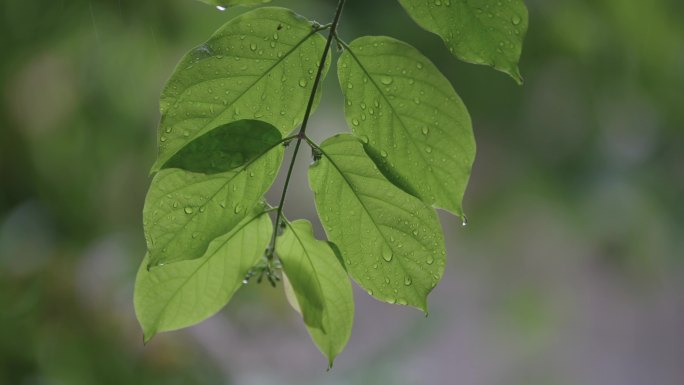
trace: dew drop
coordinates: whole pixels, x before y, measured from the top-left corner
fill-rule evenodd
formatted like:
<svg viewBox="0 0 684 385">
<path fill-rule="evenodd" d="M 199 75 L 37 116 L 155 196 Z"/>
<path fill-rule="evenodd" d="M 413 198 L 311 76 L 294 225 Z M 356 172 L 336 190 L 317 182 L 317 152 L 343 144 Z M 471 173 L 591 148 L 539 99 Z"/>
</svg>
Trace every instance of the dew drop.
<svg viewBox="0 0 684 385">
<path fill-rule="evenodd" d="M 188 214 L 192 214 L 194 211 L 195 210 L 191 207 L 185 207 L 184 210 L 185 213 Z"/>
<path fill-rule="evenodd" d="M 521 22 L 521 18 L 518 16 L 516 15 L 512 17 L 511 21 L 513 25 L 519 25 Z"/>
<path fill-rule="evenodd" d="M 391 77 L 387 76 L 382 76 L 380 80 L 382 84 L 387 85 L 388 85 L 392 84 L 393 80 Z"/>
<path fill-rule="evenodd" d="M 226 9 L 225 7 L 218 5 L 217 4 L 216 9 L 220 11 L 225 11 Z"/>
<path fill-rule="evenodd" d="M 409 275 L 405 276 L 404 283 L 406 286 L 410 286 L 412 283 L 412 279 Z"/>
<path fill-rule="evenodd" d="M 382 257 L 385 261 L 389 262 L 391 261 L 393 257 L 393 253 L 391 249 L 388 247 L 387 247 L 383 249 L 382 253 Z"/>
<path fill-rule="evenodd" d="M 422 131 L 423 135 L 428 135 L 429 131 L 429 128 L 426 126 L 424 126 L 421 131 Z"/>
</svg>

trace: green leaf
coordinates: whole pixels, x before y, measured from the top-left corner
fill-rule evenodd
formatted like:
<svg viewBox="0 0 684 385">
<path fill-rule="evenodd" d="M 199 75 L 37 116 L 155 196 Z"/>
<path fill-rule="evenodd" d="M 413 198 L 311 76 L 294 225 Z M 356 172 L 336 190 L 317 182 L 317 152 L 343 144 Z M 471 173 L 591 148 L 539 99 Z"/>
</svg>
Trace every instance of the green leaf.
<svg viewBox="0 0 684 385">
<path fill-rule="evenodd" d="M 463 216 L 461 203 L 467 185 L 475 155 L 475 146 L 470 117 L 463 103 L 449 82 L 430 61 L 410 45 L 388 37 L 362 37 L 352 42 L 347 50 L 341 55 L 338 65 L 338 77 L 347 102 L 345 110 L 346 119 L 353 132 L 361 137 L 369 154 L 387 177 L 401 187 L 419 197 L 425 202 L 448 210 L 458 215 Z"/>
<path fill-rule="evenodd" d="M 283 266 L 290 287 L 286 287 L 286 291 L 291 290 L 295 295 L 293 299 L 290 293 L 288 297 L 294 308 L 302 314 L 311 337 L 323 354 L 327 356 L 331 367 L 336 356 L 342 351 L 350 336 L 353 323 L 354 309 L 352 289 L 346 271 L 327 242 L 315 240 L 310 222 L 303 220 L 297 220 L 288 225 L 276 244 L 276 250 Z M 319 321 L 320 327 L 306 321 L 312 318 Z"/>
<path fill-rule="evenodd" d="M 162 168 L 177 168 L 197 173 L 214 174 L 235 169 L 248 163 L 263 155 L 265 151 L 281 142 L 281 134 L 276 128 L 266 122 L 255 120 L 240 120 L 219 127 L 199 137 L 180 150 Z"/>
<path fill-rule="evenodd" d="M 187 167 L 192 170 L 206 171 L 210 173 L 194 172 L 176 168 L 164 168 L 154 177 L 146 198 L 143 213 L 143 222 L 151 266 L 201 257 L 205 252 L 209 243 L 217 236 L 224 234 L 243 219 L 250 209 L 260 202 L 264 194 L 272 184 L 282 161 L 283 154 L 279 132 L 267 123 L 256 121 L 241 121 L 214 130 L 206 141 L 208 151 L 216 150 L 213 146 L 220 146 L 220 157 L 207 153 L 205 158 L 201 157 L 204 138 L 192 143 L 171 160 L 171 164 Z M 219 143 L 211 139 L 215 135 L 224 140 Z M 236 164 L 241 164 L 238 168 L 229 168 Z M 221 158 L 225 159 L 225 165 L 220 162 Z"/>
<path fill-rule="evenodd" d="M 423 28 L 441 37 L 453 55 L 467 62 L 488 65 L 508 74 L 521 84 L 522 80 L 517 66 L 521 54 L 523 41 L 528 25 L 528 12 L 523 0 L 506 0 L 497 2 L 489 0 L 398 0 L 412 18 Z"/>
<path fill-rule="evenodd" d="M 318 213 L 329 239 L 337 245 L 352 277 L 375 298 L 387 302 L 413 306 L 427 312 L 427 296 L 443 275 L 445 262 L 445 247 L 441 228 L 435 211 L 420 200 L 400 189 L 385 178 L 365 152 L 360 141 L 351 135 L 343 134 L 328 139 L 320 147 L 324 156 L 310 167 L 309 174 L 310 186 L 314 193 Z"/>
<path fill-rule="evenodd" d="M 220 10 L 224 10 L 229 7 L 234 6 L 250 6 L 269 3 L 272 0 L 198 0 L 207 4 L 216 6 Z"/>
<path fill-rule="evenodd" d="M 314 239 L 312 234 L 307 238 L 303 238 L 306 234 L 298 234 L 296 230 L 286 229 L 276 244 L 276 251 L 283 266 L 283 270 L 292 285 L 297 303 L 297 308 L 308 328 L 320 329 L 325 332 L 325 326 L 323 325 L 324 299 L 320 274 L 314 263 L 314 258 L 325 258 L 326 250 L 321 250 L 322 246 Z"/>
<path fill-rule="evenodd" d="M 147 255 L 137 274 L 134 298 L 136 315 L 143 329 L 145 342 L 149 341 L 156 333 L 183 328 L 198 323 L 219 311 L 242 285 L 243 280 L 249 269 L 259 262 L 270 239 L 272 232 L 271 220 L 262 206 L 252 210 L 239 225 L 226 234 L 219 236 L 211 242 L 205 254 L 199 259 L 184 261 L 160 267 L 148 271 L 146 267 L 149 263 Z"/>
<path fill-rule="evenodd" d="M 176 153 L 193 140 L 215 128 L 237 120 L 248 119 L 262 120 L 275 126 L 285 135 L 301 124 L 319 61 L 324 49 L 325 39 L 315 31 L 307 20 L 286 9 L 269 7 L 257 9 L 243 14 L 231 20 L 221 28 L 205 43 L 192 50 L 181 60 L 162 93 L 160 103 L 162 115 L 159 130 L 159 155 L 152 169 L 155 173 Z M 318 91 L 315 106 L 321 97 Z"/>
</svg>

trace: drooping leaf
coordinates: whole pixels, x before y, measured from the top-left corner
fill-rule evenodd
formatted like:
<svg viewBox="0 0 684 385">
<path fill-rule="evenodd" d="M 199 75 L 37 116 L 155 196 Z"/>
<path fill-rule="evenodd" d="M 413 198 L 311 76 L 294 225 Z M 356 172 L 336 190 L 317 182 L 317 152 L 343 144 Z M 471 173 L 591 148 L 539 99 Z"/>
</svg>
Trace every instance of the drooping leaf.
<svg viewBox="0 0 684 385">
<path fill-rule="evenodd" d="M 518 83 L 522 82 L 518 66 L 523 41 L 528 25 L 528 12 L 523 0 L 504 0 L 500 1 L 484 0 L 398 0 L 412 18 L 423 28 L 440 36 L 454 56 L 471 63 L 489 65 L 512 76 Z"/>
<path fill-rule="evenodd" d="M 211 5 L 215 6 L 221 10 L 224 10 L 229 7 L 234 6 L 252 6 L 262 4 L 270 3 L 272 0 L 198 0 L 205 3 Z"/>
<path fill-rule="evenodd" d="M 327 242 L 314 239 L 311 223 L 304 220 L 298 220 L 290 223 L 276 243 L 276 249 L 291 288 L 285 287 L 295 293 L 294 298 L 290 295 L 289 300 L 302 315 L 312 338 L 322 353 L 327 356 L 331 366 L 335 357 L 342 351 L 350 336 L 353 324 L 354 308 L 352 289 L 346 271 Z M 320 317 L 321 326 L 317 327 L 305 321 L 309 318 L 317 318 Z"/>
<path fill-rule="evenodd" d="M 254 209 L 235 227 L 229 232 L 218 237 L 211 242 L 206 252 L 201 258 L 162 266 L 148 271 L 146 267 L 149 263 L 147 255 L 140 268 L 136 279 L 134 299 L 136 314 L 143 329 L 145 341 L 149 341 L 156 333 L 183 328 L 198 323 L 219 311 L 242 285 L 242 281 L 249 269 L 259 262 L 270 239 L 272 232 L 271 220 L 262 206 Z"/>
<path fill-rule="evenodd" d="M 216 32 L 208 41 L 189 52 L 181 61 L 162 92 L 160 107 L 162 114 L 159 130 L 159 154 L 152 170 L 156 172 L 178 151 L 198 137 L 215 128 L 236 120 L 249 119 L 261 120 L 276 126 L 284 136 L 302 122 L 313 81 L 326 40 L 314 30 L 308 21 L 289 10 L 281 8 L 267 7 L 247 12 L 231 20 Z M 316 100 L 320 99 L 320 89 Z M 327 72 L 328 64 L 323 73 Z"/>
<path fill-rule="evenodd" d="M 329 239 L 337 245 L 352 277 L 375 298 L 387 302 L 413 306 L 427 312 L 427 296 L 442 276 L 445 263 L 445 248 L 441 227 L 435 211 L 417 198 L 400 189 L 385 178 L 365 152 L 360 141 L 351 135 L 343 134 L 328 139 L 320 146 L 324 156 L 309 168 L 309 183 L 314 193 L 318 213 Z"/>
<path fill-rule="evenodd" d="M 325 250 L 321 251 L 321 247 L 313 237 L 304 239 L 308 242 L 303 244 L 304 241 L 296 231 L 287 229 L 279 238 L 275 248 L 283 266 L 283 270 L 293 288 L 299 311 L 307 327 L 326 331 L 323 324 L 324 298 L 320 273 L 316 268 L 314 258 L 326 258 Z"/>
<path fill-rule="evenodd" d="M 240 121 L 210 132 L 207 141 L 203 137 L 192 143 L 171 160 L 171 164 L 186 167 L 197 172 L 176 168 L 165 168 L 155 175 L 147 195 L 143 212 L 143 221 L 148 250 L 150 265 L 156 265 L 201 257 L 205 252 L 209 243 L 216 237 L 226 233 L 242 219 L 262 198 L 273 182 L 282 161 L 283 151 L 280 141 L 280 133 L 268 123 L 257 121 Z M 207 153 L 205 158 L 201 157 L 204 142 L 208 151 L 215 151 L 220 146 L 220 154 Z M 221 139 L 226 141 L 218 143 L 212 139 Z M 237 163 L 240 167 L 232 168 Z"/>
<path fill-rule="evenodd" d="M 449 82 L 430 61 L 414 48 L 403 42 L 387 37 L 362 37 L 352 42 L 349 49 L 341 55 L 338 65 L 338 77 L 347 102 L 345 112 L 348 125 L 366 144 L 367 151 L 388 178 L 427 203 L 446 209 L 458 215 L 463 215 L 461 204 L 475 155 L 475 145 L 470 118 L 464 105 Z"/>
</svg>

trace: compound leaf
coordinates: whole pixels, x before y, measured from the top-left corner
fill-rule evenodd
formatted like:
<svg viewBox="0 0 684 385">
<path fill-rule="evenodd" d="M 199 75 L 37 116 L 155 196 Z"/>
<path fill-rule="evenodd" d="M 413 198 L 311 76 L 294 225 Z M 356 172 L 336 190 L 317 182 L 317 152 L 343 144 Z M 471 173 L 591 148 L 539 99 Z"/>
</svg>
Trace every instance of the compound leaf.
<svg viewBox="0 0 684 385">
<path fill-rule="evenodd" d="M 413 306 L 427 312 L 427 296 L 443 275 L 445 262 L 445 247 L 441 227 L 435 211 L 420 200 L 399 188 L 386 179 L 366 153 L 360 141 L 352 135 L 342 134 L 328 139 L 320 146 L 323 156 L 309 168 L 309 184 L 314 193 L 318 213 L 329 239 L 337 245 L 352 277 L 375 298 L 387 302 Z"/>
<path fill-rule="evenodd" d="M 282 161 L 283 153 L 279 131 L 267 123 L 258 121 L 238 121 L 207 133 L 208 138 L 199 138 L 170 160 L 171 165 L 188 168 L 165 168 L 155 175 L 147 195 L 143 212 L 143 222 L 149 255 L 149 261 L 152 266 L 189 259 L 199 258 L 204 254 L 208 245 L 214 238 L 227 232 L 241 220 L 262 198 L 273 182 Z M 204 152 L 203 158 L 203 149 L 217 153 Z"/>
<path fill-rule="evenodd" d="M 388 37 L 362 37 L 352 42 L 347 50 L 341 55 L 338 65 L 338 77 L 346 99 L 345 115 L 349 126 L 362 139 L 369 154 L 387 177 L 401 187 L 419 197 L 425 202 L 448 210 L 458 215 L 463 215 L 461 204 L 475 155 L 475 146 L 470 117 L 463 103 L 449 82 L 430 61 L 410 45 Z"/>
<path fill-rule="evenodd" d="M 297 220 L 288 225 L 276 244 L 276 249 L 290 286 L 286 291 L 291 290 L 287 298 L 303 316 L 308 330 L 316 345 L 328 359 L 331 366 L 335 357 L 342 351 L 350 336 L 353 323 L 354 309 L 352 290 L 346 271 L 328 243 L 314 238 L 311 222 L 303 220 Z M 310 320 L 316 320 L 320 325 L 316 326 Z"/>
<path fill-rule="evenodd" d="M 440 36 L 454 56 L 471 63 L 489 65 L 512 76 L 518 83 L 522 82 L 518 67 L 518 62 L 521 54 L 523 41 L 528 25 L 528 12 L 523 0 L 504 0 L 500 1 L 484 0 L 399 0 L 399 2 L 413 19 L 423 28 Z"/>
<path fill-rule="evenodd" d="M 211 242 L 205 254 L 199 259 L 184 261 L 148 270 L 149 256 L 145 257 L 136 277 L 134 300 L 136 315 L 143 329 L 145 342 L 149 341 L 156 333 L 183 328 L 198 323 L 219 311 L 242 285 L 243 280 L 249 269 L 259 262 L 270 239 L 272 232 L 271 220 L 262 206 L 254 209 L 235 227 L 229 232 L 218 237 Z"/>
<path fill-rule="evenodd" d="M 151 171 L 157 171 L 182 148 L 198 137 L 220 126 L 237 120 L 254 119 L 265 121 L 277 127 L 283 135 L 289 133 L 302 121 L 318 64 L 324 48 L 325 39 L 313 29 L 311 23 L 287 9 L 268 7 L 247 12 L 231 20 L 221 28 L 205 43 L 186 54 L 165 86 L 160 99 L 161 120 L 159 128 L 159 155 Z M 317 102 L 320 97 L 320 89 L 317 93 Z"/>
</svg>

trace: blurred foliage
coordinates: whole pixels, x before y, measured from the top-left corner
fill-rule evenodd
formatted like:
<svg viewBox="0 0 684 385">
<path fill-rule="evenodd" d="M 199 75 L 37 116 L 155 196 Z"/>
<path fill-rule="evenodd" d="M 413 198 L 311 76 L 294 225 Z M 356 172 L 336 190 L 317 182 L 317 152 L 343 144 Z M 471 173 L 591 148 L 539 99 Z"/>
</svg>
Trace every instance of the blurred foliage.
<svg viewBox="0 0 684 385">
<path fill-rule="evenodd" d="M 479 152 L 465 206 L 472 223 L 464 233 L 456 223 L 446 223 L 450 254 L 449 270 L 475 281 L 480 291 L 435 294 L 433 332 L 409 322 L 396 337 L 373 343 L 365 328 L 384 316 L 360 308 L 355 336 L 337 368 L 352 383 L 425 383 L 402 374 L 400 368 L 431 368 L 417 357 L 444 358 L 439 336 L 454 330 L 485 337 L 453 347 L 484 369 L 460 374 L 464 384 L 563 384 L 595 382 L 628 384 L 646 383 L 630 369 L 661 385 L 684 383 L 681 322 L 684 318 L 681 279 L 684 250 L 684 113 L 681 92 L 684 87 L 684 2 L 672 0 L 641 2 L 619 0 L 529 1 L 531 23 L 520 66 L 526 83 L 520 88 L 503 74 L 453 60 L 437 37 L 417 28 L 394 0 L 349 1 L 340 33 L 347 41 L 360 34 L 386 34 L 419 46 L 451 80 L 473 116 Z M 266 357 L 262 371 L 238 366 L 254 361 L 246 346 L 225 346 L 234 355 L 218 355 L 199 333 L 176 333 L 144 347 L 132 310 L 132 281 L 144 248 L 140 215 L 154 153 L 159 91 L 180 56 L 241 10 L 218 11 L 199 2 L 182 0 L 144 2 L 128 0 L 36 2 L 13 0 L 0 3 L 0 89 L 3 93 L 0 114 L 0 384 L 179 384 L 230 383 L 246 378 L 277 381 L 284 366 L 292 369 L 282 380 L 318 383 L 288 351 L 274 347 L 279 335 L 291 335 L 309 345 L 305 332 L 290 324 L 286 305 L 250 304 L 252 300 L 281 303 L 280 295 L 261 288 L 244 293 L 231 308 L 230 323 Z M 289 7 L 321 22 L 330 18 L 334 0 L 276 0 L 272 4 Z M 609 342 L 575 346 L 602 324 L 634 337 L 639 350 Z M 330 76 L 317 123 L 342 119 L 340 94 Z M 619 369 L 606 375 L 599 363 L 580 374 L 574 369 L 584 349 L 607 353 L 596 360 Z M 420 372 L 418 378 L 444 384 L 455 376 L 446 365 L 436 372 Z M 443 290 L 462 289 L 452 276 L 446 275 Z M 456 317 L 439 317 L 453 306 Z M 611 355 L 624 358 L 618 362 L 600 360 Z M 498 357 L 511 349 L 501 365 Z M 303 357 L 319 357 L 307 349 Z M 313 204 L 306 195 L 300 205 Z"/>
</svg>

